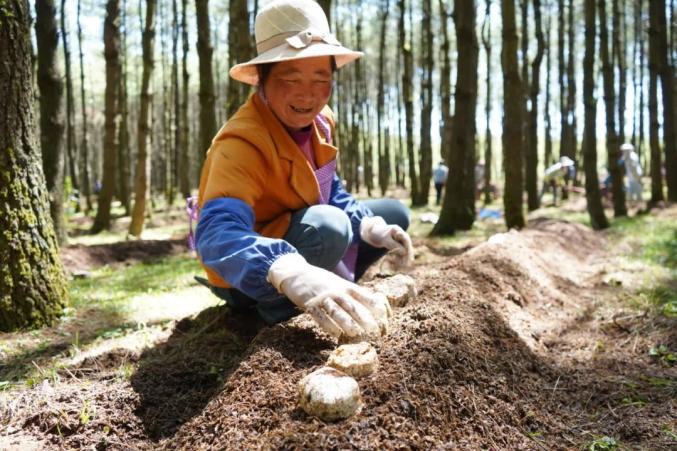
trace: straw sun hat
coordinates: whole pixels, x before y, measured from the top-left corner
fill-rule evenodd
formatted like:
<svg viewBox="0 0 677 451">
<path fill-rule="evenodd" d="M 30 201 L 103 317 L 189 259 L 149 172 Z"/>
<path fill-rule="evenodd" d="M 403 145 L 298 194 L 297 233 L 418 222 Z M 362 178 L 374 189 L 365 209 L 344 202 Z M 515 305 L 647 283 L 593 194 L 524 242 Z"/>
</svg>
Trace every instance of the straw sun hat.
<svg viewBox="0 0 677 451">
<path fill-rule="evenodd" d="M 326 16 L 318 3 L 313 0 L 274 0 L 269 3 L 257 14 L 255 22 L 255 34 L 257 50 L 257 56 L 249 61 L 235 65 L 229 71 L 230 76 L 236 80 L 252 85 L 258 85 L 258 74 L 256 65 L 266 63 L 272 63 L 318 56 L 334 56 L 337 69 L 362 56 L 363 52 L 353 51 L 341 45 L 330 31 Z"/>
</svg>

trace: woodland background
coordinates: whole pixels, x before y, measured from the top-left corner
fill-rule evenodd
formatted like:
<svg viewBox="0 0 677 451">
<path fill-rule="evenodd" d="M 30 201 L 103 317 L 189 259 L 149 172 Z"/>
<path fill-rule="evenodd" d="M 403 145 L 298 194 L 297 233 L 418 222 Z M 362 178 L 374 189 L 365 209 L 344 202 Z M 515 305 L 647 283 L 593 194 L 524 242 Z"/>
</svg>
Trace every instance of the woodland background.
<svg viewBox="0 0 677 451">
<path fill-rule="evenodd" d="M 675 21 L 672 1 L 572 1 L 431 1 L 382 0 L 365 2 L 320 1 L 340 42 L 365 51 L 366 57 L 338 72 L 331 104 L 339 119 L 340 172 L 350 190 L 371 196 L 387 194 L 397 187 L 407 189 L 413 206 L 428 204 L 433 163 L 443 158 L 451 168 L 440 217 L 432 234 L 447 234 L 471 228 L 477 216 L 476 189 L 485 186 L 484 203 L 492 202 L 489 186 L 498 185 L 503 199 L 505 221 L 508 228 L 525 226 L 525 211 L 539 208 L 540 173 L 560 156 L 570 156 L 580 169 L 574 184 L 584 185 L 592 227 L 599 229 L 609 226 L 599 193 L 599 178 L 608 170 L 613 182 L 613 216 L 627 215 L 622 168 L 615 164 L 620 143 L 633 142 L 651 179 L 650 206 L 677 199 L 677 159 L 674 106 Z M 228 79 L 227 68 L 254 56 L 253 25 L 259 1 L 218 2 L 177 0 L 37 1 L 33 4 L 17 0 L 0 2 L 3 59 L 17 64 L 5 68 L 7 78 L 26 82 L 4 90 L 3 149 L 11 149 L 1 167 L 9 188 L 3 191 L 6 206 L 22 206 L 4 212 L 10 233 L 0 246 L 9 250 L 7 262 L 24 261 L 33 268 L 45 268 L 40 285 L 62 294 L 48 260 L 58 266 L 51 229 L 58 243 L 66 244 L 65 209 L 93 214 L 92 234 L 111 228 L 113 206 L 132 218 L 128 234 L 139 237 L 154 202 L 179 203 L 194 193 L 205 152 L 215 132 L 251 94 L 249 86 Z M 43 208 L 26 197 L 40 198 L 46 185 L 52 221 L 42 221 Z M 43 237 L 44 249 L 31 250 L 21 235 Z M 3 265 L 8 280 L 23 280 L 11 268 L 23 266 Z M 485 162 L 484 181 L 474 180 L 477 162 Z M 26 210 L 36 217 L 38 225 L 25 219 Z M 7 320 L 16 326 L 32 319 Z M 10 293 L 18 284 L 8 283 Z"/>
</svg>

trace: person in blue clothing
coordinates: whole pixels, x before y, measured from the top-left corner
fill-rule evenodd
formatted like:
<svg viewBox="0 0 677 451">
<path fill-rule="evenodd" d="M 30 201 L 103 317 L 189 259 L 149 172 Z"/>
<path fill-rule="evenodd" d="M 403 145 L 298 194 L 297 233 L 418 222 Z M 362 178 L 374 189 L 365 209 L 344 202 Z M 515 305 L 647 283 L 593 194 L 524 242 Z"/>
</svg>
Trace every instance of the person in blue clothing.
<svg viewBox="0 0 677 451">
<path fill-rule="evenodd" d="M 442 193 L 447 180 L 449 169 L 444 163 L 441 159 L 433 172 L 433 179 L 434 185 L 436 192 L 436 205 L 440 204 L 442 197 Z"/>
<path fill-rule="evenodd" d="M 331 94 L 333 71 L 363 55 L 341 45 L 330 32 L 326 17 L 320 6 L 312 0 L 276 0 L 263 7 L 256 18 L 255 31 L 258 55 L 252 60 L 235 65 L 230 71 L 231 78 L 257 87 L 257 91 L 222 128 L 212 142 L 203 167 L 198 198 L 199 216 L 195 239 L 198 256 L 208 276 L 208 286 L 235 310 L 257 313 L 268 325 L 281 322 L 303 311 L 308 312 L 323 330 L 334 336 L 385 333 L 391 309 L 385 296 L 355 284 L 373 262 L 392 250 L 405 265 L 414 257 L 411 240 L 406 231 L 409 224 L 409 210 L 400 202 L 393 199 L 358 201 L 345 190 L 336 172 L 337 149 L 333 146 L 334 120 L 327 103 Z"/>
</svg>

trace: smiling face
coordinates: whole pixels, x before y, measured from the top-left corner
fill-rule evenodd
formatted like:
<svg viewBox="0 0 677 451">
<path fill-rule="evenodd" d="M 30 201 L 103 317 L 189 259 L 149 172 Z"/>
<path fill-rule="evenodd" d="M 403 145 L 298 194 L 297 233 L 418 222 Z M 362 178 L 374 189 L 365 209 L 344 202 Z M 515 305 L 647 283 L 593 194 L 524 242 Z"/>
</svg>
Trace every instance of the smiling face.
<svg viewBox="0 0 677 451">
<path fill-rule="evenodd" d="M 310 125 L 327 103 L 331 94 L 332 86 L 332 76 L 331 57 L 323 56 L 281 62 L 274 65 L 264 83 L 264 92 L 271 110 L 289 131 L 298 131 Z"/>
</svg>

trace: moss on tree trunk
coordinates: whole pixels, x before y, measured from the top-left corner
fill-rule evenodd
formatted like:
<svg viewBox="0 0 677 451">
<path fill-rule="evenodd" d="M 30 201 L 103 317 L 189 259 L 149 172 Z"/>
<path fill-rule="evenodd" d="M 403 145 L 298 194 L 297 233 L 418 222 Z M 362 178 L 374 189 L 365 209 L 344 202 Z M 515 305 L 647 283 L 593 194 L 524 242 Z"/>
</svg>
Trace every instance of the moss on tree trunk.
<svg viewBox="0 0 677 451">
<path fill-rule="evenodd" d="M 59 256 L 55 234 L 49 211 L 49 204 L 45 181 L 41 168 L 39 147 L 34 133 L 36 129 L 32 101 L 30 35 L 27 2 L 11 2 L 3 5 L 4 15 L 0 29 L 0 60 L 12 63 L 0 65 L 0 98 L 4 99 L 0 104 L 0 331 L 9 331 L 21 328 L 38 327 L 49 323 L 61 313 L 67 298 L 67 286 Z"/>
</svg>

